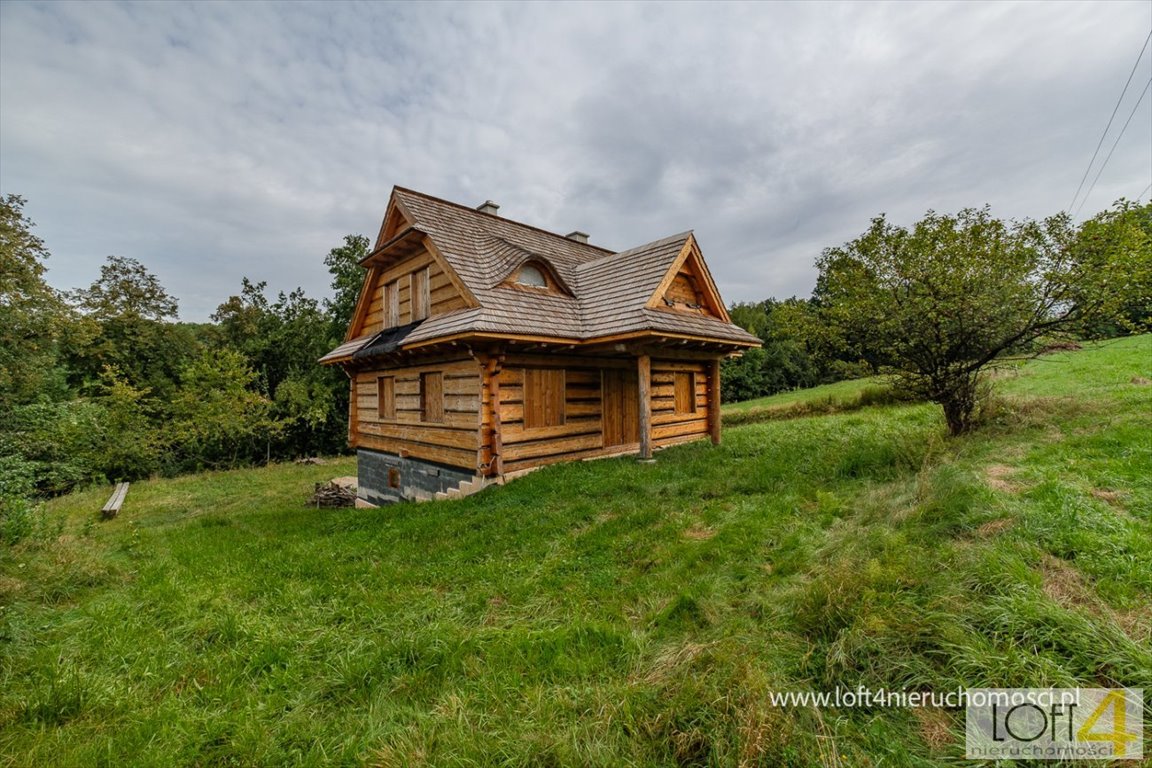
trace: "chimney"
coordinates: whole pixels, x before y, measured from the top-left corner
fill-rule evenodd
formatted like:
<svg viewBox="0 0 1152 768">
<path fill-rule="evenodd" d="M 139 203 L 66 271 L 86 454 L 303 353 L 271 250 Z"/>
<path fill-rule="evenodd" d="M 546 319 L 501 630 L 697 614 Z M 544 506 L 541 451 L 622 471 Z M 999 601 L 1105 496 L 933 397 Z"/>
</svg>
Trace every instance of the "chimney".
<svg viewBox="0 0 1152 768">
<path fill-rule="evenodd" d="M 566 238 L 582 244 L 587 244 L 589 235 L 587 233 L 577 230 L 566 235 Z"/>
<path fill-rule="evenodd" d="M 498 215 L 498 210 L 500 206 L 491 200 L 487 200 L 476 208 L 480 212 L 493 215 Z"/>
</svg>

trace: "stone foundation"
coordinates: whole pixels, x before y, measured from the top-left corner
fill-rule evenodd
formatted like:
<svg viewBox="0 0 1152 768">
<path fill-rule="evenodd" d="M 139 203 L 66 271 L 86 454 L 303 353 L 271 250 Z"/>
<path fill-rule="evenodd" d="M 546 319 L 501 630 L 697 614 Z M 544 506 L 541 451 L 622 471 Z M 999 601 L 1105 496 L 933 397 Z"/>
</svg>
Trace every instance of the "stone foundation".
<svg viewBox="0 0 1152 768">
<path fill-rule="evenodd" d="M 431 496 L 448 490 L 473 479 L 475 473 L 462 469 L 373 450 L 359 449 L 357 453 L 358 473 L 358 498 L 371 504 L 379 505 Z"/>
</svg>

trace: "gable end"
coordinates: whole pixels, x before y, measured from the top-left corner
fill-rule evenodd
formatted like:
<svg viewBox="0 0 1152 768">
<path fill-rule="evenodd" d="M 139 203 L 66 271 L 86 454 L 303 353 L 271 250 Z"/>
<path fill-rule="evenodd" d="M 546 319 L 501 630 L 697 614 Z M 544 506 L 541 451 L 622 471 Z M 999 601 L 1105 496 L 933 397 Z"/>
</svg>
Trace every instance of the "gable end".
<svg viewBox="0 0 1152 768">
<path fill-rule="evenodd" d="M 729 317 L 706 265 L 694 236 L 690 235 L 681 251 L 670 267 L 646 305 L 650 309 L 662 309 L 711 316 L 730 323 Z"/>
</svg>

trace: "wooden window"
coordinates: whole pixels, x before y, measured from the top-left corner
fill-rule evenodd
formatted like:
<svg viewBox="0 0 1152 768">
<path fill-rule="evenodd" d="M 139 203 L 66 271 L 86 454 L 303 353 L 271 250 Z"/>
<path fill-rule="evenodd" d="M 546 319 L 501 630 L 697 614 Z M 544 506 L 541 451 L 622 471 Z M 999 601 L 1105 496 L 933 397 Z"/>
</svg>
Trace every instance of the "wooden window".
<svg viewBox="0 0 1152 768">
<path fill-rule="evenodd" d="M 674 379 L 675 414 L 696 414 L 696 377 L 695 372 L 687 372 L 674 372 Z"/>
<path fill-rule="evenodd" d="M 430 301 L 429 286 L 429 270 L 427 267 L 411 274 L 411 305 L 412 321 L 422 320 L 429 316 Z"/>
<path fill-rule="evenodd" d="M 531 429 L 564 425 L 565 421 L 566 378 L 564 369 L 526 369 L 524 377 L 524 428 Z"/>
<path fill-rule="evenodd" d="M 440 423 L 444 421 L 443 381 L 441 372 L 430 372 L 420 374 L 420 390 L 421 422 Z"/>
<path fill-rule="evenodd" d="M 384 286 L 384 293 L 383 298 L 385 322 L 383 327 L 388 328 L 396 327 L 400 324 L 399 315 L 399 287 L 397 281 L 391 281 Z"/>
<path fill-rule="evenodd" d="M 393 420 L 396 418 L 395 409 L 395 381 L 393 376 L 382 376 L 377 378 L 377 414 L 378 420 Z"/>
</svg>

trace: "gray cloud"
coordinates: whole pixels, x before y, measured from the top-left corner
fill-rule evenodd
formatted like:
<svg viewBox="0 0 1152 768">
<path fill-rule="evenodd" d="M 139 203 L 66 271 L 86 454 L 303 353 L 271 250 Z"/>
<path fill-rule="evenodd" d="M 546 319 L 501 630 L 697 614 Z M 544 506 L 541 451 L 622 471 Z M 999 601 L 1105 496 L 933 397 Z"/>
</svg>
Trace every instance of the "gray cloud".
<svg viewBox="0 0 1152 768">
<path fill-rule="evenodd" d="M 1141 1 L 1104 3 L 812 4 L 214 4 L 3 3 L 0 7 L 0 188 L 27 196 L 29 211 L 53 253 L 49 279 L 61 288 L 88 284 L 109 252 L 139 258 L 180 298 L 184 319 L 203 319 L 248 276 L 285 290 L 301 285 L 313 296 L 328 291 L 322 257 L 350 231 L 375 235 L 392 183 L 467 203 L 496 199 L 509 217 L 563 232 L 584 228 L 596 243 L 622 248 L 693 227 L 728 301 L 808 293 L 820 249 L 852 238 L 880 211 L 909 223 L 929 208 L 950 210 L 987 203 L 1001 216 L 1045 216 L 1066 207 L 1152 20 L 1152 7 Z M 1152 108 L 1140 109 L 1083 212 L 1095 212 L 1121 196 L 1135 197 L 1152 179 Z M 1152 56 L 1146 53 L 1134 89 L 1152 74 Z"/>
</svg>

